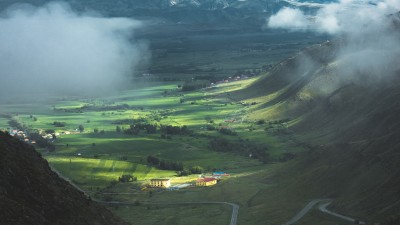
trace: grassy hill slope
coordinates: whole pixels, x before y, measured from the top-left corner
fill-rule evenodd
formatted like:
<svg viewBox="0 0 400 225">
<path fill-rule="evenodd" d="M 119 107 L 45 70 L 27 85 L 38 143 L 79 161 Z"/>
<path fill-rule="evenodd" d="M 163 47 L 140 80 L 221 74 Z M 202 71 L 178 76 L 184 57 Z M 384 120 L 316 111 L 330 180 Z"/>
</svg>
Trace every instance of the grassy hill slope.
<svg viewBox="0 0 400 225">
<path fill-rule="evenodd" d="M 55 225 L 68 225 L 72 224 L 79 225 L 118 225 L 127 224 L 111 214 L 108 210 L 87 198 L 84 194 L 78 191 L 67 182 L 58 177 L 55 173 L 51 171 L 46 161 L 30 146 L 0 131 L 0 209 L 1 224 L 17 224 L 21 225 L 28 224 Z"/>
<path fill-rule="evenodd" d="M 298 139 L 309 143 L 310 149 L 280 172 L 280 194 L 286 198 L 300 196 L 311 198 L 331 198 L 335 200 L 331 208 L 342 213 L 365 219 L 372 223 L 385 221 L 385 224 L 399 224 L 400 198 L 400 182 L 398 165 L 400 161 L 400 105 L 397 101 L 400 97 L 400 71 L 382 79 L 374 79 L 363 73 L 351 75 L 351 79 L 342 75 L 345 62 L 336 55 L 341 43 L 328 42 L 307 49 L 294 57 L 282 62 L 273 68 L 269 73 L 247 88 L 233 94 L 243 101 L 259 102 L 253 109 L 249 118 L 271 120 L 290 118 L 289 130 L 293 131 Z M 260 193 L 259 204 L 269 200 L 268 193 Z"/>
</svg>

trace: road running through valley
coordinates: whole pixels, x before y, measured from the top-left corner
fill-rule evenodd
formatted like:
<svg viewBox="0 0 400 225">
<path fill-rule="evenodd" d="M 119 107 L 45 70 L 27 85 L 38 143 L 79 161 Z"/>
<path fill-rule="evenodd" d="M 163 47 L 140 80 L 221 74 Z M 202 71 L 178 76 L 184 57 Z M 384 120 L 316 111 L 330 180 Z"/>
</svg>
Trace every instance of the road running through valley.
<svg viewBox="0 0 400 225">
<path fill-rule="evenodd" d="M 230 225 L 237 225 L 237 219 L 240 206 L 238 204 L 227 202 L 219 202 L 207 201 L 204 201 L 200 202 L 181 202 L 173 203 L 153 202 L 145 202 L 146 204 L 161 205 L 183 205 L 204 204 L 223 204 L 227 205 L 232 206 L 232 213 L 231 218 Z M 90 195 L 78 186 L 71 181 L 71 180 L 64 176 L 57 170 L 53 167 L 50 167 L 53 172 L 54 172 L 61 178 L 69 183 L 78 190 L 83 193 L 87 196 L 89 197 Z M 133 205 L 137 203 L 122 202 L 114 201 L 105 201 L 94 199 L 92 199 L 93 201 L 104 204 L 112 204 L 129 205 Z M 113 194 L 129 194 L 127 193 L 112 193 Z M 107 194 L 111 194 L 111 193 L 107 193 Z"/>
<path fill-rule="evenodd" d="M 362 225 L 366 224 L 365 222 L 357 220 L 353 218 L 336 213 L 329 210 L 326 208 L 333 202 L 328 199 L 315 199 L 311 201 L 302 209 L 302 210 L 291 219 L 287 222 L 282 225 L 291 225 L 295 223 L 305 216 L 307 213 L 317 205 L 318 205 L 318 210 L 323 213 L 328 214 L 332 216 L 352 223 L 355 224 L 356 221 L 358 221 L 358 224 Z"/>
<path fill-rule="evenodd" d="M 232 213 L 231 218 L 230 225 L 237 225 L 237 219 L 240 206 L 238 204 L 227 202 L 219 202 L 207 201 L 203 201 L 201 202 L 179 202 L 173 203 L 167 202 L 169 203 L 163 202 L 142 202 L 140 203 L 151 205 L 184 205 L 209 204 L 219 204 L 232 206 Z M 99 203 L 106 204 L 128 205 L 133 205 L 138 203 L 125 202 L 113 201 L 109 201 L 93 200 Z"/>
</svg>

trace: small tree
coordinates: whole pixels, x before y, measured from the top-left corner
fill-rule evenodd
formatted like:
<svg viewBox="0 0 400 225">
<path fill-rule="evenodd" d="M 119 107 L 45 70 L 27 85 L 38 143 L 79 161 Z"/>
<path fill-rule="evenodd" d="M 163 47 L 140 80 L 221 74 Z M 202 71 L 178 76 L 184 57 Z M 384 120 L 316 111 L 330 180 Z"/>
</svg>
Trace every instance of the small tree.
<svg viewBox="0 0 400 225">
<path fill-rule="evenodd" d="M 94 128 L 94 133 L 98 133 L 99 132 L 98 128 Z"/>
<path fill-rule="evenodd" d="M 121 178 L 120 176 L 118 180 L 121 182 L 125 183 L 126 182 L 130 182 L 137 181 L 137 177 L 135 177 L 131 175 L 125 175 L 127 174 L 121 176 Z"/>
<path fill-rule="evenodd" d="M 84 126 L 83 125 L 79 125 L 78 128 L 79 131 L 82 132 L 84 131 Z"/>
<path fill-rule="evenodd" d="M 121 131 L 121 127 L 120 126 L 116 126 L 116 132 L 120 133 Z"/>
<path fill-rule="evenodd" d="M 192 174 L 199 174 L 203 173 L 203 168 L 199 166 L 195 166 L 191 168 L 190 171 Z"/>
</svg>

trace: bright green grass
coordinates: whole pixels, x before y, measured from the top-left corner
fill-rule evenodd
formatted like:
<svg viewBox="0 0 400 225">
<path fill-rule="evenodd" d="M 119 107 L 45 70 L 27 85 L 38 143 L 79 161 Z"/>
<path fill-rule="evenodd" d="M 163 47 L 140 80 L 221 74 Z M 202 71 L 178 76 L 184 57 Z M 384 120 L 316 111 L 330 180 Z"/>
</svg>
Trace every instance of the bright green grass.
<svg viewBox="0 0 400 225">
<path fill-rule="evenodd" d="M 78 134 L 74 135 L 64 135 L 59 138 L 62 142 L 58 147 L 59 150 L 54 155 L 75 155 L 79 153 L 85 157 L 94 157 L 95 155 L 102 158 L 108 158 L 119 159 L 123 156 L 126 156 L 128 161 L 139 163 L 145 162 L 148 155 L 153 155 L 163 159 L 174 161 L 181 161 L 188 167 L 200 165 L 206 169 L 221 168 L 232 169 L 242 167 L 247 167 L 261 164 L 256 160 L 248 159 L 233 153 L 223 153 L 210 151 L 208 148 L 208 140 L 204 138 L 196 138 L 181 136 L 175 136 L 169 140 L 161 139 L 157 136 L 138 136 L 134 138 L 123 134 L 119 135 L 115 134 L 114 136 L 87 134 Z M 91 145 L 95 142 L 95 146 Z M 67 148 L 66 144 L 70 145 Z"/>
<path fill-rule="evenodd" d="M 153 167 L 141 164 L 117 160 L 99 159 L 84 158 L 73 156 L 69 157 L 53 156 L 47 156 L 46 158 L 49 162 L 53 166 L 66 177 L 70 178 L 75 183 L 85 188 L 91 188 L 96 187 L 103 188 L 111 183 L 111 181 L 116 180 L 123 174 L 129 174 L 135 176 L 140 180 L 144 180 L 153 178 L 170 177 L 176 174 L 172 171 L 159 170 Z"/>
<path fill-rule="evenodd" d="M 68 131 L 76 134 L 61 134 L 56 141 L 56 151 L 45 155 L 50 163 L 63 174 L 85 189 L 104 188 L 123 174 L 132 174 L 142 180 L 146 180 L 156 177 L 170 177 L 175 175 L 175 171 L 163 171 L 145 165 L 147 156 L 152 155 L 166 160 L 183 162 L 185 167 L 200 166 L 209 171 L 214 169 L 230 172 L 240 173 L 260 166 L 261 162 L 255 159 L 251 159 L 233 149 L 232 153 L 225 153 L 210 151 L 209 143 L 210 139 L 205 136 L 186 136 L 172 135 L 170 139 L 160 139 L 160 133 L 149 135 L 143 131 L 137 136 L 131 136 L 115 132 L 117 122 L 123 120 L 144 119 L 149 123 L 160 125 L 188 126 L 195 133 L 224 138 L 237 143 L 240 138 L 255 146 L 264 146 L 272 157 L 277 158 L 284 152 L 295 152 L 299 150 L 290 145 L 290 139 L 286 140 L 280 137 L 275 137 L 264 131 L 264 126 L 257 126 L 246 117 L 252 108 L 232 100 L 233 97 L 225 93 L 249 85 L 254 79 L 240 81 L 222 84 L 206 91 L 184 92 L 177 91 L 177 83 L 155 83 L 151 86 L 138 87 L 132 90 L 127 90 L 104 97 L 87 99 L 69 98 L 65 97 L 61 100 L 55 100 L 48 104 L 10 105 L 1 108 L 1 112 L 11 114 L 21 123 L 38 130 L 52 129 L 60 133 Z M 239 136 L 229 136 L 221 135 L 216 131 L 207 131 L 206 126 L 209 119 L 213 120 L 216 127 L 220 125 L 230 127 L 237 132 Z M 65 112 L 61 109 L 74 111 L 87 104 L 93 105 L 97 107 L 112 106 L 128 104 L 131 108 L 120 110 L 83 110 L 83 112 Z M 66 127 L 53 127 L 53 121 L 66 122 Z M 79 125 L 83 125 L 85 129 L 83 133 L 75 133 Z M 104 130 L 106 134 L 95 134 L 93 129 Z M 130 123 L 118 124 L 123 128 L 129 128 Z M 247 130 L 250 126 L 255 129 L 251 132 Z M 185 103 L 180 103 L 181 98 L 185 99 Z M 33 120 L 30 115 L 36 117 L 37 121 Z M 227 120 L 236 120 L 233 124 Z M 6 125 L 7 121 L 3 121 L 2 126 Z M 159 119 L 154 121 L 154 116 Z"/>
</svg>

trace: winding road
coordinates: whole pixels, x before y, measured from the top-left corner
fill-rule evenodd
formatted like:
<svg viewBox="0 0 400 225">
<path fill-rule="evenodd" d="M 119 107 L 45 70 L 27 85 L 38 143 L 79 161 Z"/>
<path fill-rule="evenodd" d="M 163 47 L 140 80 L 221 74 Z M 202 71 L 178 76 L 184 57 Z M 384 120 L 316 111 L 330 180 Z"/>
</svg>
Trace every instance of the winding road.
<svg viewBox="0 0 400 225">
<path fill-rule="evenodd" d="M 315 199 L 311 201 L 298 213 L 292 219 L 282 225 L 290 225 L 295 223 L 301 219 L 303 217 L 312 209 L 318 204 L 318 210 L 323 213 L 328 214 L 335 217 L 352 223 L 355 224 L 356 221 L 358 221 L 358 224 L 362 225 L 366 224 L 365 222 L 354 219 L 350 217 L 339 214 L 331 211 L 326 208 L 333 202 L 329 200 L 331 199 Z"/>
<path fill-rule="evenodd" d="M 206 204 L 219 204 L 232 206 L 232 214 L 231 218 L 230 225 L 236 225 L 237 223 L 238 212 L 240 207 L 238 204 L 227 202 L 218 202 L 208 201 L 205 201 L 201 202 L 178 202 L 174 203 L 164 202 L 140 202 L 142 203 L 150 205 L 187 205 Z M 110 201 L 92 200 L 99 203 L 106 204 L 128 205 L 134 205 L 138 203 L 127 202 L 111 201 Z"/>
<path fill-rule="evenodd" d="M 205 204 L 219 204 L 232 206 L 232 213 L 231 218 L 230 225 L 236 225 L 237 223 L 238 212 L 240 207 L 238 204 L 227 202 L 201 201 L 203 202 L 179 202 L 175 203 L 159 202 L 144 202 L 145 204 L 156 205 L 184 205 Z M 85 194 L 88 198 L 90 195 L 78 186 L 71 181 L 71 180 L 64 176 L 57 170 L 54 167 L 50 166 L 51 170 L 56 173 L 59 177 L 63 179 L 69 183 L 78 190 Z M 103 204 L 109 204 L 130 205 L 134 205 L 138 203 L 123 202 L 115 201 L 104 201 L 95 199 L 91 199 L 94 201 Z M 130 194 L 128 193 L 111 193 L 114 194 Z M 105 193 L 108 194 L 112 194 L 110 193 Z"/>
<path fill-rule="evenodd" d="M 333 202 L 328 202 L 326 203 L 320 204 L 318 207 L 319 211 L 323 212 L 324 213 L 328 214 L 341 219 L 351 222 L 355 224 L 356 220 L 350 217 L 339 214 L 331 211 L 325 208 L 328 206 Z M 358 224 L 366 224 L 366 223 L 362 221 L 358 221 Z"/>
<path fill-rule="evenodd" d="M 302 210 L 291 219 L 283 225 L 290 225 L 295 223 L 307 214 L 315 205 L 324 201 L 327 201 L 327 199 L 315 199 L 311 201 L 302 209 Z"/>
</svg>

